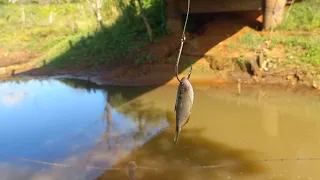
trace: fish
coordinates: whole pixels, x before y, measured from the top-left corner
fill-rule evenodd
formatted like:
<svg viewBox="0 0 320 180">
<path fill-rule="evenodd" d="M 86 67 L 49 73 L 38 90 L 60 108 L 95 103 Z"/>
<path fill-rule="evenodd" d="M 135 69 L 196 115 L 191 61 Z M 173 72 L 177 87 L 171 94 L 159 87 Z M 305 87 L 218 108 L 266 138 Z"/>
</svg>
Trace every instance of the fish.
<svg viewBox="0 0 320 180">
<path fill-rule="evenodd" d="M 177 144 L 182 127 L 189 122 L 191 111 L 194 101 L 194 92 L 193 87 L 189 79 L 192 71 L 192 65 L 191 68 L 189 72 L 188 77 L 184 77 L 180 80 L 181 79 L 178 79 L 180 83 L 179 84 L 177 92 L 176 101 L 175 105 L 174 110 L 176 114 L 176 122 L 174 143 Z"/>
</svg>

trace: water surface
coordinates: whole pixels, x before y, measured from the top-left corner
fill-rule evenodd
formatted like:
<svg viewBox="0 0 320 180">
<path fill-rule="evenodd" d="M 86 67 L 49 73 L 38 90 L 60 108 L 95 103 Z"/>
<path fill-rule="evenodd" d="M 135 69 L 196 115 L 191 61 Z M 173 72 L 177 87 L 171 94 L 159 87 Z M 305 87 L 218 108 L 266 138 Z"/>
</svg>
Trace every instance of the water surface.
<svg viewBox="0 0 320 180">
<path fill-rule="evenodd" d="M 276 91 L 271 89 L 245 88 L 241 96 L 236 95 L 236 87 L 195 87 L 195 102 L 189 123 L 183 128 L 177 147 L 173 144 L 174 132 L 174 107 L 176 87 L 121 88 L 117 87 L 103 87 L 90 84 L 85 81 L 56 79 L 58 80 L 32 80 L 4 82 L 0 84 L 0 179 L 128 179 L 127 170 L 107 170 L 107 168 L 126 168 L 128 161 L 137 162 L 136 179 L 222 179 L 320 179 L 319 167 L 320 161 L 259 161 L 265 159 L 320 157 L 320 120 L 320 105 L 318 96 L 304 96 L 285 91 Z M 71 164 L 73 168 L 59 167 L 14 159 L 13 157 L 20 157 L 64 164 Z M 96 166 L 102 169 L 82 168 L 85 166 Z M 213 165 L 227 165 L 223 167 L 207 168 Z M 237 162 L 252 162 L 236 165 L 228 165 Z"/>
</svg>

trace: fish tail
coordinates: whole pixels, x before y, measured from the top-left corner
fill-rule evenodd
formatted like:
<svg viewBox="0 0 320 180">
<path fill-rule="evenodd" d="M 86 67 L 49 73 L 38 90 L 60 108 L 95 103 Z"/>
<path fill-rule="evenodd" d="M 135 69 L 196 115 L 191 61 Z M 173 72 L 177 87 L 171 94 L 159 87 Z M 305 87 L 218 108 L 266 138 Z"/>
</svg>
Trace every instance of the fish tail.
<svg viewBox="0 0 320 180">
<path fill-rule="evenodd" d="M 174 139 L 174 143 L 177 144 L 179 137 L 180 132 L 176 132 L 176 135 Z"/>
<path fill-rule="evenodd" d="M 174 143 L 177 144 L 179 138 L 180 132 L 180 130 L 178 126 L 176 128 L 176 134 L 174 139 Z"/>
</svg>

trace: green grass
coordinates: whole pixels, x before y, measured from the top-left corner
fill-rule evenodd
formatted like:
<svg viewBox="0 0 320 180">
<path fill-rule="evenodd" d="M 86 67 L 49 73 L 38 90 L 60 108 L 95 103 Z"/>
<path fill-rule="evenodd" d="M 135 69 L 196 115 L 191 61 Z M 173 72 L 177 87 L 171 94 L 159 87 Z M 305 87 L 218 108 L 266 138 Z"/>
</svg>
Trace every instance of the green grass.
<svg viewBox="0 0 320 180">
<path fill-rule="evenodd" d="M 297 64 L 309 64 L 315 66 L 319 66 L 320 64 L 320 34 L 318 33 L 311 33 L 308 35 L 285 35 L 279 36 L 276 35 L 273 39 L 273 43 L 278 44 L 283 44 L 286 50 L 287 61 Z"/>
<path fill-rule="evenodd" d="M 232 41 L 228 44 L 227 45 L 230 50 L 235 50 L 237 47 L 236 42 Z"/>
<path fill-rule="evenodd" d="M 277 45 L 283 45 L 281 48 L 284 48 L 286 53 L 286 58 L 285 63 L 288 64 L 304 65 L 319 66 L 320 64 L 320 33 L 318 32 L 293 33 L 291 35 L 290 33 L 281 31 L 282 32 L 275 32 L 272 37 L 271 42 L 269 49 L 280 48 L 279 46 Z M 252 52 L 260 48 L 260 43 L 269 38 L 268 36 L 256 35 L 252 34 L 255 32 L 249 32 L 244 35 L 239 37 L 239 42 L 237 43 L 233 42 L 233 41 L 228 44 L 228 48 L 233 51 L 242 50 L 246 49 L 247 51 Z"/>
<path fill-rule="evenodd" d="M 39 52 L 45 54 L 38 59 L 45 59 L 48 64 L 55 67 L 63 67 L 69 65 L 82 65 L 86 67 L 123 61 L 135 51 L 148 43 L 148 38 L 145 27 L 139 15 L 139 10 L 133 0 L 124 1 L 120 0 L 110 0 L 105 2 L 102 11 L 104 26 L 101 30 L 97 31 L 97 22 L 90 6 L 85 3 L 75 3 L 55 5 L 44 5 L 34 4 L 24 5 L 26 20 L 23 26 L 21 22 L 21 5 L 0 5 L 0 47 L 12 51 L 24 51 Z M 142 0 L 143 9 L 155 36 L 160 36 L 166 34 L 165 23 L 165 9 L 164 0 Z M 49 16 L 51 11 L 58 13 L 55 17 L 52 25 L 48 25 Z M 139 63 L 150 58 L 141 58 L 135 62 Z"/>
<path fill-rule="evenodd" d="M 262 42 L 263 42 L 263 38 L 260 34 L 256 34 L 252 31 L 248 32 L 242 36 L 239 36 L 238 40 L 239 40 L 241 47 L 241 48 L 245 48 L 250 50 L 253 51 L 257 49 L 258 47 L 259 49 Z"/>
<path fill-rule="evenodd" d="M 145 27 L 139 15 L 140 11 L 133 0 L 112 0 L 104 1 L 105 3 L 102 10 L 102 14 L 105 26 L 102 30 L 96 31 L 97 25 L 94 14 L 91 8 L 87 3 L 81 2 L 65 4 L 54 4 L 48 5 L 32 4 L 24 5 L 26 20 L 23 26 L 21 22 L 21 6 L 18 4 L 7 4 L 5 0 L 0 0 L 0 47 L 10 52 L 17 51 L 29 51 L 43 54 L 39 59 L 41 63 L 44 58 L 48 64 L 54 67 L 77 66 L 91 67 L 115 63 L 124 63 L 129 59 L 138 64 L 148 61 L 153 61 L 154 58 L 145 53 L 133 56 L 138 49 L 148 44 L 148 38 Z M 304 0 L 303 2 L 294 4 L 287 17 L 281 25 L 275 31 L 318 31 L 320 27 L 320 0 Z M 293 62 L 306 63 L 316 65 L 320 65 L 319 50 L 319 38 L 311 36 L 307 37 L 299 35 L 295 36 L 274 37 L 274 44 L 284 44 L 287 50 L 288 58 Z M 161 36 L 167 33 L 166 29 L 165 4 L 165 0 L 142 0 L 144 13 L 147 17 L 155 36 Z M 249 32 L 239 37 L 238 41 L 233 41 L 228 44 L 229 49 L 234 50 L 244 49 L 253 51 L 260 47 L 261 42 L 268 38 L 253 32 Z M 51 11 L 57 13 L 52 25 L 48 26 L 48 19 Z"/>
<path fill-rule="evenodd" d="M 92 28 L 94 19 L 90 14 L 88 7 L 85 14 L 78 12 L 78 7 L 85 4 L 74 4 L 52 5 L 38 5 L 32 4 L 23 6 L 25 13 L 25 23 L 23 26 L 21 19 L 22 10 L 20 5 L 12 5 L 4 5 L 0 6 L 0 48 L 10 48 L 16 51 L 26 51 L 24 50 L 39 52 L 45 51 L 51 48 L 58 41 L 68 36 L 74 35 L 75 33 L 71 27 L 73 23 L 78 23 L 79 27 L 78 31 L 85 31 Z M 49 16 L 51 11 L 56 12 L 57 14 L 54 19 L 53 23 L 50 27 L 48 23 Z"/>
<path fill-rule="evenodd" d="M 320 0 L 305 0 L 302 2 L 296 3 L 292 5 L 291 9 L 284 20 L 281 25 L 276 28 L 274 33 L 271 38 L 271 43 L 269 47 L 270 49 L 279 48 L 285 48 L 286 58 L 282 63 L 286 64 L 303 66 L 307 66 L 318 67 L 320 63 Z M 255 31 L 250 31 L 239 37 L 237 42 L 232 41 L 227 45 L 229 50 L 236 51 L 243 51 L 252 52 L 260 48 L 260 44 L 271 37 L 266 36 L 253 32 Z"/>
<path fill-rule="evenodd" d="M 286 16 L 287 16 L 282 23 L 277 29 L 280 30 L 310 30 L 319 29 L 320 27 L 320 0 L 305 0 L 303 1 L 298 3 L 292 4 L 292 8 Z"/>
</svg>

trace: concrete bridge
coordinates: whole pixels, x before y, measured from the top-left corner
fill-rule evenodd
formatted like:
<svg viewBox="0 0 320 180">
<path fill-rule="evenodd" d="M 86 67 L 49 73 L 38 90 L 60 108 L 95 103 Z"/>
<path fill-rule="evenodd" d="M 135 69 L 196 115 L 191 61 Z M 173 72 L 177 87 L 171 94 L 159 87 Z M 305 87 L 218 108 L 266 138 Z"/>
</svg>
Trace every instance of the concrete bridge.
<svg viewBox="0 0 320 180">
<path fill-rule="evenodd" d="M 255 10 L 262 11 L 263 19 L 263 29 L 268 29 L 272 27 L 276 26 L 282 22 L 284 14 L 284 10 L 286 5 L 291 3 L 291 1 L 285 0 L 191 0 L 190 5 L 190 14 L 197 13 L 210 13 L 221 12 L 244 11 L 250 11 Z M 166 0 L 167 20 L 167 28 L 174 34 L 180 34 L 182 30 L 182 15 L 186 14 L 187 8 L 187 0 Z"/>
</svg>

